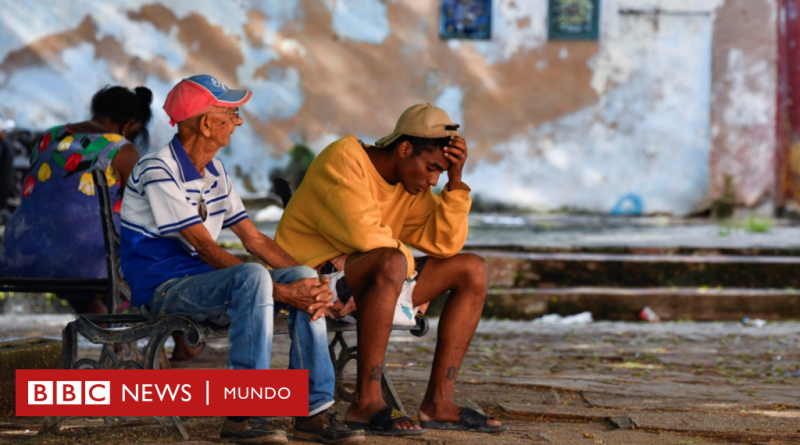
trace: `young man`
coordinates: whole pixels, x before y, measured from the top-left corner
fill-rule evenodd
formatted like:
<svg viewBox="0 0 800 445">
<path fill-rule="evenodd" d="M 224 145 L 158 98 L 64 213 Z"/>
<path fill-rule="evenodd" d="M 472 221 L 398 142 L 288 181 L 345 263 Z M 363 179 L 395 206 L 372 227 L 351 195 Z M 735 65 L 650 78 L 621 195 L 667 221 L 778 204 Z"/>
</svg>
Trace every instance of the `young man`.
<svg viewBox="0 0 800 445">
<path fill-rule="evenodd" d="M 381 394 L 381 372 L 396 305 L 404 283 L 409 279 L 417 279 L 410 299 L 416 309 L 449 290 L 450 294 L 439 323 L 438 340 L 430 381 L 419 411 L 422 426 L 426 428 L 498 432 L 506 429 L 489 416 L 472 409 L 459 407 L 451 400 L 457 373 L 478 323 L 487 289 L 488 271 L 484 259 L 472 254 L 459 254 L 467 237 L 470 200 L 469 188 L 461 182 L 462 170 L 468 155 L 466 143 L 444 111 L 429 104 L 412 106 L 402 114 L 393 133 L 379 140 L 374 147 L 364 146 L 353 135 L 332 143 L 316 158 L 287 208 L 277 229 L 276 240 L 288 253 L 302 263 L 327 273 L 343 269 L 345 274 L 336 287 L 340 300 L 346 300 L 351 292 L 358 310 L 358 330 L 357 401 L 348 408 L 346 423 L 379 434 L 402 435 L 420 434 L 425 431 L 403 414 L 387 408 Z M 442 172 L 447 172 L 449 181 L 438 197 L 432 191 Z M 406 244 L 415 247 L 429 256 L 415 259 Z"/>
<path fill-rule="evenodd" d="M 331 304 L 332 294 L 313 269 L 301 266 L 271 239 L 259 232 L 250 220 L 222 164 L 213 158 L 221 148 L 230 144 L 230 135 L 243 123 L 238 108 L 250 99 L 250 91 L 231 90 L 209 75 L 198 75 L 182 81 L 168 94 L 164 109 L 178 128 L 178 134 L 162 149 L 141 159 L 133 170 L 125 192 L 121 214 L 121 260 L 124 273 L 131 286 L 133 306 L 148 305 L 150 313 L 190 313 L 198 321 L 209 320 L 220 325 L 230 324 L 228 367 L 239 369 L 268 369 L 270 365 L 274 305 L 290 307 L 289 322 L 292 345 L 290 359 L 290 369 L 309 369 L 309 417 L 296 418 L 295 435 L 330 443 L 352 443 L 363 441 L 363 432 L 349 430 L 326 413 L 332 404 L 335 378 L 327 347 L 326 325 L 321 311 Z M 240 443 L 287 443 L 286 435 L 264 418 L 228 417 L 223 425 L 220 437 Z M 241 240 L 245 248 L 275 269 L 269 271 L 259 264 L 245 264 L 218 246 L 216 240 L 224 227 L 230 227 Z"/>
</svg>

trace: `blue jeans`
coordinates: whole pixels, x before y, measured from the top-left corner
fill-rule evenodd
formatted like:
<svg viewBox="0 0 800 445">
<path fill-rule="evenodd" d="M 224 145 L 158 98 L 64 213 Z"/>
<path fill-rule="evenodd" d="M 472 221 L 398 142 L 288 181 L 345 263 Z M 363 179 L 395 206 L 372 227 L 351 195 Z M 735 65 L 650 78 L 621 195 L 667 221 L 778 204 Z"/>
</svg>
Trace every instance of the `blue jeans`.
<svg viewBox="0 0 800 445">
<path fill-rule="evenodd" d="M 155 289 L 150 305 L 151 314 L 186 313 L 196 322 L 209 321 L 222 326 L 230 324 L 228 335 L 229 342 L 228 367 L 232 369 L 269 369 L 272 348 L 274 303 L 273 298 L 273 283 L 287 284 L 305 278 L 318 278 L 317 273 L 313 269 L 303 266 L 269 270 L 258 264 L 248 263 L 195 276 L 171 279 Z M 311 315 L 304 311 L 289 308 L 288 322 L 291 340 L 290 369 L 309 369 L 309 416 L 321 412 L 333 404 L 335 376 L 328 350 L 328 340 L 325 318 L 310 323 Z"/>
</svg>

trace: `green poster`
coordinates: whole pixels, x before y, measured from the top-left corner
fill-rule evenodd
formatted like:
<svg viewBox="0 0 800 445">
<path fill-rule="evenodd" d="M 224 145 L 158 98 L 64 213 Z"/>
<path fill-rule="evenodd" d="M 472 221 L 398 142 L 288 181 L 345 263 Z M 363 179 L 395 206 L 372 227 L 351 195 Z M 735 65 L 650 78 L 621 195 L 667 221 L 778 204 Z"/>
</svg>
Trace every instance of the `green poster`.
<svg viewBox="0 0 800 445">
<path fill-rule="evenodd" d="M 599 33 L 599 16 L 600 0 L 549 0 L 549 40 L 597 40 Z"/>
</svg>

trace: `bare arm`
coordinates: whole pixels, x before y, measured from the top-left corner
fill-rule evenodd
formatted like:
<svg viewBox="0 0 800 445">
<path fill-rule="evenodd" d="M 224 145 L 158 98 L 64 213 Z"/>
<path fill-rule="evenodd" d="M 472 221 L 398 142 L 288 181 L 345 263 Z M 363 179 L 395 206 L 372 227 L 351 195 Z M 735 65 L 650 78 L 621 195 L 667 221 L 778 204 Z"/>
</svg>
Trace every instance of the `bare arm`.
<svg viewBox="0 0 800 445">
<path fill-rule="evenodd" d="M 437 199 L 430 189 L 412 206 L 400 234 L 400 240 L 436 258 L 448 258 L 458 253 L 463 247 L 467 237 L 469 224 L 468 220 L 471 203 L 469 186 L 461 182 L 462 170 L 467 158 L 467 142 L 459 136 L 452 136 L 448 146 L 444 148 L 445 156 L 451 163 L 448 172 L 448 188 L 442 191 Z"/>
<path fill-rule="evenodd" d="M 273 282 L 273 301 L 285 303 L 298 309 L 312 314 L 311 322 L 324 317 L 324 308 L 332 306 L 333 295 L 327 284 L 329 280 L 326 276 L 323 281 L 312 278 L 303 279 L 289 284 L 282 284 Z M 250 219 L 245 219 L 230 227 L 242 242 L 246 250 L 274 268 L 301 266 L 298 262 L 273 240 L 260 232 L 255 226 Z"/>
<path fill-rule="evenodd" d="M 180 231 L 181 235 L 188 241 L 197 252 L 202 261 L 217 269 L 222 269 L 234 266 L 242 263 L 242 261 L 221 248 L 212 237 L 203 224 L 196 224 Z"/>
<path fill-rule="evenodd" d="M 120 150 L 114 157 L 112 161 L 112 167 L 114 176 L 122 189 L 125 187 L 131 172 L 136 163 L 140 159 L 140 155 L 134 146 L 129 144 L 130 145 L 123 146 Z"/>
<path fill-rule="evenodd" d="M 448 171 L 448 190 L 457 190 L 461 189 L 461 183 L 462 171 L 468 156 L 468 152 L 466 142 L 461 136 L 451 136 L 449 145 L 444 148 L 445 156 L 452 163 Z"/>
<path fill-rule="evenodd" d="M 270 266 L 274 268 L 280 268 L 297 266 L 301 265 L 273 240 L 260 232 L 257 229 L 250 219 L 246 218 L 231 227 L 233 231 L 242 242 L 246 250 L 257 257 Z"/>
</svg>

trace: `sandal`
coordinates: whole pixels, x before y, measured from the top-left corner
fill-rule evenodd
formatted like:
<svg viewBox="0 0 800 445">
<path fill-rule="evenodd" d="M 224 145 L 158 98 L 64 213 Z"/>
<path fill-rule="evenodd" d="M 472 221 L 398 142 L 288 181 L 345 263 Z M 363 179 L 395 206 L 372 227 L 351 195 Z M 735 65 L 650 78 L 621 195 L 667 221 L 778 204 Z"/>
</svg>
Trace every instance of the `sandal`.
<svg viewBox="0 0 800 445">
<path fill-rule="evenodd" d="M 465 407 L 463 409 L 458 422 L 448 421 L 442 421 L 432 420 L 421 422 L 420 426 L 424 428 L 455 431 L 467 431 L 485 433 L 499 433 L 509 430 L 506 425 L 497 426 L 488 424 L 488 420 L 494 419 L 493 417 L 473 408 Z"/>
<path fill-rule="evenodd" d="M 410 418 L 401 412 L 390 407 L 387 407 L 374 414 L 368 423 L 350 421 L 346 421 L 344 425 L 353 430 L 363 430 L 367 433 L 376 435 L 389 436 L 402 436 L 421 435 L 427 433 L 424 428 L 419 430 L 398 428 L 394 425 L 400 421 L 408 420 L 414 422 Z"/>
</svg>

